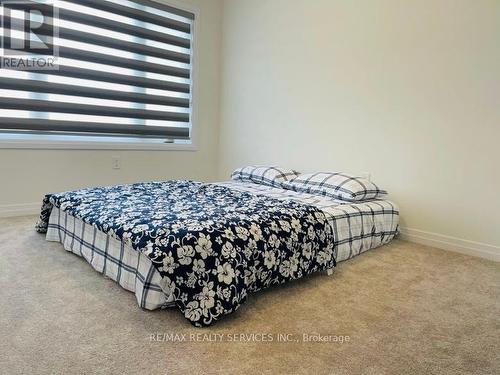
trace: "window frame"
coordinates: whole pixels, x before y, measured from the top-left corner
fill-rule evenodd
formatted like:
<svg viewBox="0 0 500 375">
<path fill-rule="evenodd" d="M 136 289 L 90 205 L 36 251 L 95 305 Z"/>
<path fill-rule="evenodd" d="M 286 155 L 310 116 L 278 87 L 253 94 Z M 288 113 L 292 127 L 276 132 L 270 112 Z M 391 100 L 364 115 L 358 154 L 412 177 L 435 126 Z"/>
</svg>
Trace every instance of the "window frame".
<svg viewBox="0 0 500 375">
<path fill-rule="evenodd" d="M 134 142 L 106 141 L 104 135 L 102 141 L 93 141 L 78 139 L 81 136 L 74 136 L 76 140 L 66 140 L 62 141 L 52 140 L 36 140 L 36 134 L 29 139 L 24 140 L 14 139 L 9 139 L 7 134 L 0 133 L 0 149 L 29 149 L 52 150 L 135 150 L 168 151 L 198 151 L 198 83 L 198 57 L 199 53 L 198 42 L 198 30 L 200 23 L 200 10 L 198 6 L 174 0 L 153 0 L 159 3 L 171 6 L 186 11 L 193 13 L 195 17 L 192 24 L 191 33 L 192 38 L 191 43 L 191 98 L 190 107 L 191 111 L 190 120 L 191 128 L 190 139 L 191 143 L 181 144 L 172 143 L 158 144 L 160 143 Z M 90 135 L 82 135 L 81 137 L 87 137 Z"/>
</svg>

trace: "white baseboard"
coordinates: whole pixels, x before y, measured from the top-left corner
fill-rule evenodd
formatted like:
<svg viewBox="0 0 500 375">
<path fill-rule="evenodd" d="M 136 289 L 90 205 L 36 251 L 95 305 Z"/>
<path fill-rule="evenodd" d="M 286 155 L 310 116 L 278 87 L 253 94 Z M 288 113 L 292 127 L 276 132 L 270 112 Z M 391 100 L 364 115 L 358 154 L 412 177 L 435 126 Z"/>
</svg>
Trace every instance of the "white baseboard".
<svg viewBox="0 0 500 375">
<path fill-rule="evenodd" d="M 37 203 L 22 204 L 4 205 L 0 205 L 0 218 L 20 216 L 39 214 L 41 207 L 41 203 L 39 202 Z"/>
<path fill-rule="evenodd" d="M 400 238 L 407 241 L 421 244 L 441 249 L 479 257 L 495 261 L 500 261 L 500 246 L 493 245 L 472 241 L 444 235 L 410 228 L 400 228 Z"/>
</svg>

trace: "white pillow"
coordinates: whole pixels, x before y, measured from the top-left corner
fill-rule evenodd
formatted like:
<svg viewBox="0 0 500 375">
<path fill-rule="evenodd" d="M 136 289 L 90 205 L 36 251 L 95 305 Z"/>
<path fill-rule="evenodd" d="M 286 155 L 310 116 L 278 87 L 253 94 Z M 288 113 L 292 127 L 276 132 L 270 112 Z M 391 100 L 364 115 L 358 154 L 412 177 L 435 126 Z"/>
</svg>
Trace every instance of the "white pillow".
<svg viewBox="0 0 500 375">
<path fill-rule="evenodd" d="M 281 187 L 281 184 L 299 176 L 299 172 L 290 169 L 273 166 L 247 166 L 236 169 L 231 175 L 232 180 L 244 181 L 276 187 Z"/>
<path fill-rule="evenodd" d="M 356 177 L 346 174 L 338 172 L 320 172 L 318 173 L 302 174 L 293 180 L 284 182 L 282 188 L 288 189 L 300 192 L 322 195 L 337 199 L 354 202 L 379 198 L 385 196 L 387 192 L 381 189 L 372 182 L 364 178 Z"/>
</svg>

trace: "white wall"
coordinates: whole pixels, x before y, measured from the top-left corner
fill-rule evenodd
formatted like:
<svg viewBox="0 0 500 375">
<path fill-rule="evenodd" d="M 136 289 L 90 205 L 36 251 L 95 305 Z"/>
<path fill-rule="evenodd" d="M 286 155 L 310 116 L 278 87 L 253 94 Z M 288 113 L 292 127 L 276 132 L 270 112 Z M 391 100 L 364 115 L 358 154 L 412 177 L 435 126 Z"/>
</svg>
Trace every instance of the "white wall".
<svg viewBox="0 0 500 375">
<path fill-rule="evenodd" d="M 198 151 L 119 151 L 73 150 L 0 150 L 0 214 L 14 212 L 20 208 L 26 207 L 26 212 L 32 210 L 33 204 L 38 205 L 45 193 L 89 186 L 123 183 L 150 180 L 164 180 L 174 178 L 190 178 L 204 180 L 213 180 L 216 175 L 219 113 L 220 51 L 222 2 L 218 0 L 187 0 L 179 1 L 197 6 L 201 12 L 197 26 L 198 56 L 198 75 L 195 83 L 198 87 L 198 121 L 194 125 L 198 134 Z M 116 170 L 111 169 L 111 156 L 121 156 L 122 169 Z"/>
<path fill-rule="evenodd" d="M 370 171 L 375 181 L 392 193 L 391 198 L 400 204 L 404 227 L 500 246 L 500 76 L 500 2 L 496 0 L 379 0 L 375 1 L 329 0 L 226 0 L 224 6 L 222 92 L 220 143 L 220 178 L 226 178 L 234 167 L 255 163 L 274 163 L 309 171 L 319 170 Z"/>
</svg>

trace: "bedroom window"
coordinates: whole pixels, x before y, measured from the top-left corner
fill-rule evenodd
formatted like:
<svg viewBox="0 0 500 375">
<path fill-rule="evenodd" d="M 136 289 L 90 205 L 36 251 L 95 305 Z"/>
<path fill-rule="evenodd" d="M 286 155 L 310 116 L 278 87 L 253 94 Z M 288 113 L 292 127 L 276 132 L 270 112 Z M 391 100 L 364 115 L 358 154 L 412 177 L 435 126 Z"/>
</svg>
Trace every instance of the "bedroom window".
<svg viewBox="0 0 500 375">
<path fill-rule="evenodd" d="M 0 7 L 2 23 L 1 33 L 2 45 L 0 77 L 0 142 L 2 146 L 30 144 L 34 146 L 47 144 L 62 145 L 103 145 L 130 148 L 152 145 L 161 148 L 167 144 L 192 145 L 193 37 L 195 14 L 158 1 L 144 0 L 3 0 Z"/>
</svg>

